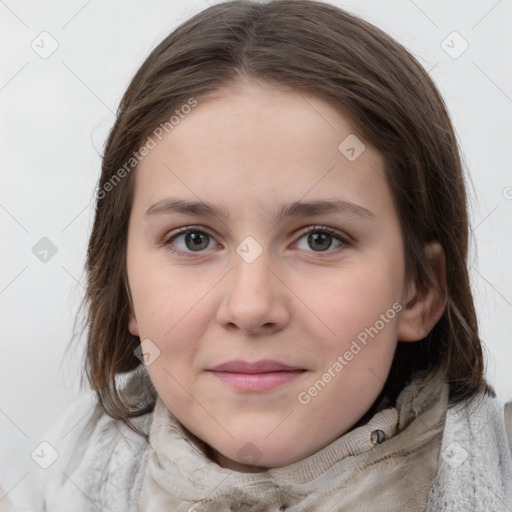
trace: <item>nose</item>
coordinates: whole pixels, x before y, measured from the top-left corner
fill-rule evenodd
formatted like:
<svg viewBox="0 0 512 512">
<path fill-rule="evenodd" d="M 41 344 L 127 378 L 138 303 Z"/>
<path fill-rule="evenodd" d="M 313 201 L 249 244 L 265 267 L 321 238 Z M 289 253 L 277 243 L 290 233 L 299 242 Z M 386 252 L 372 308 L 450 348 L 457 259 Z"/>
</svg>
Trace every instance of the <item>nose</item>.
<svg viewBox="0 0 512 512">
<path fill-rule="evenodd" d="M 271 268 L 272 264 L 263 252 L 254 262 L 248 263 L 238 256 L 234 255 L 234 268 L 226 277 L 222 291 L 223 299 L 217 313 L 217 320 L 220 325 L 231 331 L 239 330 L 252 334 L 263 334 L 267 335 L 285 328 L 289 322 L 290 316 L 288 308 L 287 289 L 281 280 L 276 276 L 277 272 Z"/>
</svg>

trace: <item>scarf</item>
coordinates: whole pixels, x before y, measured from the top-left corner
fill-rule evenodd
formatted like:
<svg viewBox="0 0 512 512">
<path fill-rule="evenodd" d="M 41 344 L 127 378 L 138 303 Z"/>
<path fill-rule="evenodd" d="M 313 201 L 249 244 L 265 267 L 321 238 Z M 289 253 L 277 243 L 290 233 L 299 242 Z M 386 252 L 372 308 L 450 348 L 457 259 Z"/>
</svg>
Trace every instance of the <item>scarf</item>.
<svg viewBox="0 0 512 512">
<path fill-rule="evenodd" d="M 447 408 L 448 385 L 440 380 L 428 380 L 422 375 L 413 380 L 399 395 L 395 406 L 379 411 L 365 424 L 346 433 L 316 453 L 293 464 L 256 473 L 244 473 L 224 468 L 208 458 L 206 446 L 186 429 L 158 398 L 155 406 L 149 440 L 152 450 L 147 465 L 138 502 L 139 512 L 160 512 L 164 510 L 190 512 L 260 512 L 275 511 L 298 512 L 310 511 L 321 512 L 334 511 L 366 512 L 377 508 L 381 512 L 403 511 L 412 512 L 424 512 L 436 477 Z"/>
</svg>

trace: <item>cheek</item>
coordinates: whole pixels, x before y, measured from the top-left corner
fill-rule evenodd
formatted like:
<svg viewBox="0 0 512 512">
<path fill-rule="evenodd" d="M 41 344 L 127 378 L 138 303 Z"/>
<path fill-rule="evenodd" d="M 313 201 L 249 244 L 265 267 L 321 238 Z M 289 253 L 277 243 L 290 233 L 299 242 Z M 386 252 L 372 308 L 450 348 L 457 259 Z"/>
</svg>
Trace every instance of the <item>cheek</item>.
<svg viewBox="0 0 512 512">
<path fill-rule="evenodd" d="M 162 290 L 147 290 L 147 294 L 141 294 L 141 301 L 138 310 L 136 303 L 137 318 L 141 339 L 149 338 L 156 344 L 167 361 L 177 362 L 191 354 L 207 325 L 207 319 L 200 295 L 182 293 L 175 286 Z"/>
<path fill-rule="evenodd" d="M 128 254 L 128 275 L 137 323 L 141 340 L 149 339 L 156 345 L 159 355 L 148 367 L 148 371 L 159 393 L 179 398 L 183 390 L 180 383 L 187 387 L 187 383 L 193 378 L 194 366 L 194 355 L 198 352 L 199 341 L 203 336 L 211 317 L 209 293 L 219 278 L 214 272 L 192 275 L 191 268 L 173 267 L 169 264 L 163 251 L 145 251 L 138 247 L 133 247 L 133 252 Z"/>
<path fill-rule="evenodd" d="M 333 338 L 347 340 L 355 337 L 366 328 L 374 325 L 381 315 L 386 313 L 400 297 L 397 281 L 399 273 L 394 270 L 384 269 L 378 265 L 365 265 L 358 268 L 353 268 L 330 277 L 329 281 L 320 286 L 314 288 L 308 287 L 308 300 L 317 315 L 330 329 Z M 393 309 L 388 316 L 395 318 Z"/>
<path fill-rule="evenodd" d="M 178 412 L 193 405 L 191 395 L 185 390 L 192 389 L 196 373 L 195 359 L 200 347 L 200 343 L 208 324 L 208 316 L 205 311 L 206 302 L 200 300 L 205 293 L 185 292 L 175 284 L 171 286 L 151 287 L 147 284 L 140 287 L 139 303 L 135 305 L 141 340 L 149 338 L 158 348 L 158 357 L 146 368 L 159 395 L 170 409 Z"/>
<path fill-rule="evenodd" d="M 131 261 L 132 265 L 128 270 L 128 274 L 135 312 L 141 336 L 156 339 L 165 346 L 176 338 L 175 333 L 183 330 L 186 325 L 189 331 L 196 323 L 190 323 L 190 317 L 195 315 L 196 310 L 201 309 L 201 300 L 212 287 L 213 279 L 183 277 L 189 273 L 178 268 L 172 268 L 164 262 L 152 262 L 150 257 L 146 257 L 144 261 L 141 257 L 138 262 L 134 257 Z"/>
<path fill-rule="evenodd" d="M 393 272 L 385 271 L 381 265 L 364 265 L 364 270 L 354 268 L 332 280 L 325 293 L 317 293 L 312 299 L 317 306 L 319 315 L 335 334 L 320 336 L 315 339 L 315 343 L 323 355 L 323 364 L 312 377 L 299 399 L 301 404 L 308 403 L 315 415 L 332 415 L 330 426 L 334 432 L 341 425 L 346 429 L 369 408 L 382 388 L 387 378 L 396 346 L 396 333 L 398 314 L 400 308 L 398 291 L 395 280 L 398 276 Z"/>
<path fill-rule="evenodd" d="M 329 330 L 316 321 L 318 337 L 312 332 L 316 347 L 322 354 L 322 366 L 313 380 L 319 378 L 323 381 L 332 381 L 327 392 L 317 401 L 317 405 L 323 404 L 328 408 L 331 399 L 336 403 L 343 395 L 346 407 L 357 407 L 357 396 L 368 401 L 363 404 L 367 407 L 376 393 L 386 380 L 396 347 L 396 337 L 399 302 L 399 294 L 396 282 L 397 272 L 384 268 L 378 262 L 372 265 L 368 264 L 363 267 L 340 273 L 323 287 L 323 292 L 317 291 L 311 299 L 317 313 Z M 349 395 L 344 394 L 350 388 Z"/>
</svg>

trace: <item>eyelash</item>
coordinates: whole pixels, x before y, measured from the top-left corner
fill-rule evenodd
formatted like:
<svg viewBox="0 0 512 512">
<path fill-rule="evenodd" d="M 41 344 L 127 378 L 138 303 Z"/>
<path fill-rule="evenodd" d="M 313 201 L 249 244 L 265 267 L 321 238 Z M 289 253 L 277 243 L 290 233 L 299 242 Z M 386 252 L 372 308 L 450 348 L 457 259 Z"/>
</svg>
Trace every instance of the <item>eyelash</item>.
<svg viewBox="0 0 512 512">
<path fill-rule="evenodd" d="M 315 226 L 310 226 L 300 233 L 298 240 L 313 232 L 326 233 L 341 242 L 341 245 L 333 250 L 328 249 L 327 251 L 307 251 L 313 253 L 319 257 L 326 257 L 346 246 L 350 245 L 349 237 L 338 231 L 336 229 L 325 226 L 313 225 Z M 214 239 L 214 236 L 199 226 L 188 226 L 179 229 L 163 243 L 164 246 L 168 246 L 168 250 L 172 253 L 187 257 L 195 257 L 205 251 L 196 251 L 186 252 L 176 248 L 173 248 L 172 243 L 178 236 L 190 233 L 200 233 L 205 234 Z"/>
</svg>

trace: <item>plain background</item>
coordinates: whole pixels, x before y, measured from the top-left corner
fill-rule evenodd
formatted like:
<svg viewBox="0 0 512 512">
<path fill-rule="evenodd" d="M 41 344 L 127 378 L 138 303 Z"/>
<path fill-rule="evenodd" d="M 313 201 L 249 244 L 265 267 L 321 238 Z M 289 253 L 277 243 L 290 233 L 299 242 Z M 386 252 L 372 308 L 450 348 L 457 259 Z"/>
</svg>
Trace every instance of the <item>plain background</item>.
<svg viewBox="0 0 512 512">
<path fill-rule="evenodd" d="M 1 64 L 0 87 L 1 121 L 1 156 L 0 223 L 3 238 L 0 273 L 0 482 L 15 500 L 24 500 L 30 476 L 39 469 L 29 455 L 44 438 L 44 433 L 78 392 L 81 367 L 81 344 L 63 355 L 73 335 L 73 323 L 83 291 L 86 248 L 94 211 L 92 198 L 100 169 L 100 154 L 119 102 L 128 82 L 149 52 L 176 26 L 210 4 L 204 0 L 101 1 L 97 0 L 48 1 L 8 0 L 0 2 Z M 482 334 L 486 347 L 487 375 L 501 400 L 512 399 L 512 343 L 512 279 L 508 265 L 512 258 L 512 176 L 509 153 L 512 140 L 512 2 L 508 0 L 414 0 L 348 0 L 333 2 L 377 25 L 407 47 L 430 73 L 448 105 L 470 179 L 472 228 L 471 271 Z M 43 236 L 51 240 L 58 252 L 44 263 L 31 250 Z M 43 59 L 32 47 L 44 45 L 46 52 L 58 43 L 55 53 Z"/>
</svg>

